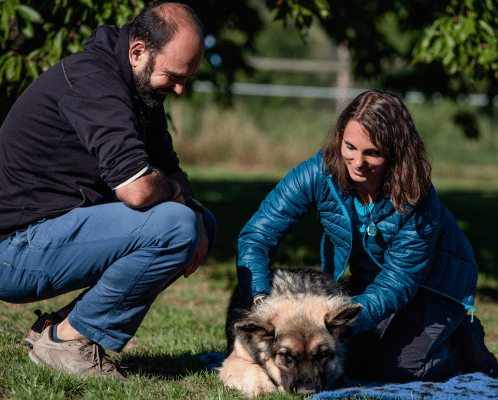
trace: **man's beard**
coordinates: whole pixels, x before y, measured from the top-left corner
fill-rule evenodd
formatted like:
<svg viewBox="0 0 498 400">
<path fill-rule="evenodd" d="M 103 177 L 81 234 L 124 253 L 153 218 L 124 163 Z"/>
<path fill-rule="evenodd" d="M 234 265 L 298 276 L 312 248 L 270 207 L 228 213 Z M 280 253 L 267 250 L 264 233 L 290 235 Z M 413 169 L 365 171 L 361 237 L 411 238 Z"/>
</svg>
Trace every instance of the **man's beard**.
<svg viewBox="0 0 498 400">
<path fill-rule="evenodd" d="M 133 73 L 134 80 L 136 89 L 140 97 L 147 106 L 151 108 L 161 106 L 164 102 L 166 95 L 160 95 L 157 91 L 157 89 L 152 86 L 150 80 L 153 70 L 155 62 L 155 56 L 150 55 L 148 60 L 145 66 L 141 72 L 137 73 Z"/>
</svg>

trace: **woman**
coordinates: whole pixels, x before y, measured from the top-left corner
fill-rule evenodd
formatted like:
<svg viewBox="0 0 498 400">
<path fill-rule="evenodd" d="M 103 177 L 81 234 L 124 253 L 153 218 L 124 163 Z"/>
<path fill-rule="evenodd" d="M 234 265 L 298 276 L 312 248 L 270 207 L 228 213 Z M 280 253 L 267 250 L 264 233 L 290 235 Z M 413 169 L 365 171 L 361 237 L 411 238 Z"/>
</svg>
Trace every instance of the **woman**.
<svg viewBox="0 0 498 400">
<path fill-rule="evenodd" d="M 460 372 L 480 371 L 496 378 L 498 371 L 497 359 L 485 348 L 483 328 L 472 312 L 477 278 L 477 267 L 471 246 L 451 214 L 439 201 L 430 179 L 431 168 L 426 158 L 424 146 L 408 111 L 400 99 L 383 91 L 368 91 L 358 96 L 341 114 L 331 137 L 319 153 L 290 171 L 262 203 L 259 209 L 242 230 L 239 237 L 237 268 L 241 293 L 247 302 L 257 302 L 270 292 L 269 265 L 279 243 L 310 209 L 315 209 L 324 232 L 321 248 L 322 270 L 333 275 L 338 281 L 349 262 L 351 275 L 347 285 L 355 301 L 363 305 L 363 311 L 348 332 L 351 347 L 349 376 L 358 379 L 404 382 L 412 380 L 441 380 Z"/>
</svg>

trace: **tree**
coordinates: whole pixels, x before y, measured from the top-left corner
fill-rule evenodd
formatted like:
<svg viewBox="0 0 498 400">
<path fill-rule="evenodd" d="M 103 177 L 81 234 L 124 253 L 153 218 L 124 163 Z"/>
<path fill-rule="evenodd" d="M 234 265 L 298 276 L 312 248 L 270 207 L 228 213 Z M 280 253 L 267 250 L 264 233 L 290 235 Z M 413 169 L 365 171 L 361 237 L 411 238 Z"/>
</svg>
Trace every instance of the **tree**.
<svg viewBox="0 0 498 400">
<path fill-rule="evenodd" d="M 453 75 L 462 71 L 474 80 L 480 80 L 491 74 L 498 80 L 498 9 L 492 0 L 451 0 L 445 11 L 428 27 L 424 31 L 414 51 L 414 62 L 430 63 L 436 61 L 440 62 L 446 69 L 449 75 Z"/>
<path fill-rule="evenodd" d="M 273 14 L 275 20 L 294 25 L 304 39 L 313 20 L 318 20 L 334 42 L 347 44 L 351 52 L 356 76 L 375 80 L 377 85 L 403 93 L 411 89 L 421 90 L 427 94 L 438 92 L 452 96 L 471 91 L 477 85 L 492 95 L 497 88 L 489 80 L 498 69 L 498 12 L 492 0 L 449 0 L 445 2 L 430 0 L 285 0 L 263 0 L 266 6 Z M 104 24 L 120 26 L 129 21 L 147 5 L 144 0 L 23 0 L 1 0 L 0 7 L 0 94 L 0 122 L 15 99 L 37 76 L 63 57 L 82 49 L 83 43 L 95 27 Z M 227 93 L 237 71 L 251 69 L 244 63 L 244 56 L 253 49 L 255 35 L 263 25 L 253 0 L 238 1 L 228 0 L 185 0 L 196 12 L 204 24 L 204 31 L 210 40 L 197 79 L 212 81 L 220 93 Z"/>
<path fill-rule="evenodd" d="M 0 122 L 4 119 L 13 102 L 27 86 L 43 72 L 66 56 L 83 49 L 83 43 L 97 26 L 105 24 L 120 26 L 131 21 L 146 5 L 146 1 L 140 0 L 1 0 L 0 7 L 0 92 Z M 197 79 L 210 79 L 222 91 L 227 91 L 237 69 L 246 67 L 242 57 L 243 51 L 252 49 L 255 34 L 261 26 L 261 21 L 255 9 L 244 2 L 234 2 L 230 0 L 188 0 L 183 2 L 192 7 L 203 21 L 205 34 L 215 39 L 215 44 L 206 49 L 206 59 L 213 62 L 203 61 Z M 219 67 L 222 60 L 223 68 Z"/>
<path fill-rule="evenodd" d="M 278 10 L 276 18 L 284 20 L 298 13 L 292 9 L 307 8 L 294 21 L 300 29 L 310 25 L 310 13 L 319 19 L 323 27 L 335 42 L 347 44 L 351 52 L 356 76 L 376 81 L 376 85 L 403 93 L 411 89 L 421 90 L 428 95 L 438 92 L 452 97 L 478 89 L 494 95 L 498 76 L 498 9 L 495 0 L 449 0 L 444 2 L 431 0 L 375 0 L 329 1 L 328 9 L 320 3 L 307 2 L 266 0 L 268 8 Z"/>
</svg>

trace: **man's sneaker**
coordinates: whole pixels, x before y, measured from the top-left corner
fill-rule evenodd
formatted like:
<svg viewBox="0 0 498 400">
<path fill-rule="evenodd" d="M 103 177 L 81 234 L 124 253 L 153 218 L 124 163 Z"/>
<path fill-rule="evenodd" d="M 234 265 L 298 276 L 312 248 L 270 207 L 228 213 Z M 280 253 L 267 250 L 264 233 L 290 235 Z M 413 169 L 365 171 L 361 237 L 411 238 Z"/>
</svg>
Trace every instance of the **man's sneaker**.
<svg viewBox="0 0 498 400">
<path fill-rule="evenodd" d="M 30 359 L 37 364 L 43 363 L 53 368 L 63 370 L 71 374 L 86 374 L 106 377 L 110 377 L 121 380 L 127 379 L 119 372 L 115 363 L 107 356 L 102 348 L 92 341 L 80 334 L 73 340 L 57 342 L 52 339 L 53 326 L 50 325 L 43 330 L 41 337 L 35 343 L 33 349 L 29 354 Z"/>
<path fill-rule="evenodd" d="M 32 349 L 34 344 L 40 337 L 43 331 L 47 326 L 56 324 L 62 322 L 62 317 L 55 312 L 49 313 L 43 313 L 38 309 L 33 312 L 39 317 L 32 326 L 27 336 L 24 340 L 25 345 Z"/>
<path fill-rule="evenodd" d="M 470 372 L 481 372 L 493 378 L 498 378 L 498 362 L 495 356 L 487 348 L 484 341 L 484 335 L 485 337 L 484 329 L 478 318 L 474 316 L 472 323 L 470 317 L 468 314 L 462 322 L 462 326 L 466 328 L 470 332 L 472 339 L 472 343 L 475 349 L 474 354 L 474 358 L 470 363 Z"/>
</svg>

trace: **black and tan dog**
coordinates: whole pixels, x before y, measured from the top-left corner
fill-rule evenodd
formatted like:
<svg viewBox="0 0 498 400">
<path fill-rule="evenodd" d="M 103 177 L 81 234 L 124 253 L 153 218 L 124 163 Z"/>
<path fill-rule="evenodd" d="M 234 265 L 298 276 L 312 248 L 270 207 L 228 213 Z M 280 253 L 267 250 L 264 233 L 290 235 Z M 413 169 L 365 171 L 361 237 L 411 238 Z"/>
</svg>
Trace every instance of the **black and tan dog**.
<svg viewBox="0 0 498 400">
<path fill-rule="evenodd" d="M 280 269 L 272 269 L 272 284 L 270 294 L 259 304 L 249 309 L 241 300 L 237 287 L 229 305 L 226 327 L 228 343 L 228 356 L 219 369 L 219 376 L 227 386 L 234 387 L 251 396 L 276 390 L 304 394 L 314 393 L 334 386 L 341 378 L 343 374 L 347 347 L 346 340 L 341 337 L 346 325 L 354 321 L 363 308 L 360 304 L 352 303 L 330 275 L 309 268 L 296 270 Z"/>
</svg>

